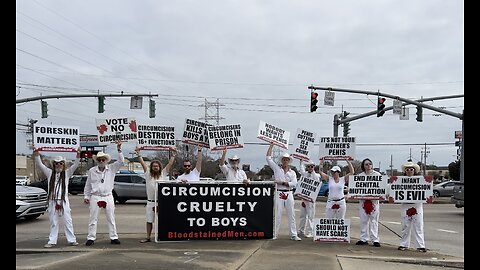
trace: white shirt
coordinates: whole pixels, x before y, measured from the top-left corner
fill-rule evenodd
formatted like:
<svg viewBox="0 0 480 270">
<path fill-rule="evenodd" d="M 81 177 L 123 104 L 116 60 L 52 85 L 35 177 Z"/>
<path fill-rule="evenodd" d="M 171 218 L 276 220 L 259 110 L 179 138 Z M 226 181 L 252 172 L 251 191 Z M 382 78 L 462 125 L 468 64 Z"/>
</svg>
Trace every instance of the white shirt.
<svg viewBox="0 0 480 270">
<path fill-rule="evenodd" d="M 35 159 L 35 161 L 37 165 L 38 165 L 40 169 L 47 178 L 47 190 L 50 190 L 50 180 L 53 170 L 45 166 L 45 165 L 41 160 L 40 156 L 36 154 Z M 65 174 L 65 193 L 67 196 L 68 192 L 68 186 L 70 177 L 72 176 L 79 165 L 80 163 L 80 158 L 77 158 L 74 162 L 70 167 L 66 169 Z M 56 172 L 55 179 L 54 199 L 59 200 L 57 199 L 61 199 L 62 190 L 62 186 L 60 182 L 60 172 Z"/>
<path fill-rule="evenodd" d="M 197 181 L 201 180 L 200 179 L 200 173 L 197 169 L 196 166 L 194 169 L 190 171 L 191 172 L 187 174 L 183 173 L 183 174 L 177 177 L 177 180 Z"/>
<path fill-rule="evenodd" d="M 103 172 L 99 170 L 98 166 L 93 167 L 88 170 L 87 174 L 87 178 L 84 190 L 84 199 L 90 199 L 91 195 L 106 196 L 111 195 L 114 187 L 114 180 L 116 173 L 124 163 L 124 157 L 122 153 L 123 152 L 119 152 L 119 159 L 113 163 L 105 166 L 105 168 Z M 101 182 L 103 178 L 103 183 Z"/>
<path fill-rule="evenodd" d="M 161 172 L 160 177 L 157 179 L 153 179 L 150 173 L 150 169 L 147 169 L 147 170 L 144 175 L 145 176 L 146 184 L 147 199 L 149 200 L 153 200 L 155 199 L 154 194 L 155 194 L 155 190 L 156 180 L 168 180 L 168 173 L 166 169 L 164 168 Z"/>
<path fill-rule="evenodd" d="M 344 198 L 344 192 L 343 192 L 345 184 L 345 180 L 344 177 L 339 177 L 339 180 L 337 184 L 334 179 L 334 178 L 330 176 L 328 184 L 329 184 L 329 192 L 328 199 L 332 199 L 337 200 L 343 198 Z"/>
<path fill-rule="evenodd" d="M 274 162 L 271 156 L 267 156 L 266 159 L 268 164 L 273 171 L 274 173 L 275 180 L 280 180 L 289 182 L 288 183 L 288 187 L 277 183 L 276 186 L 277 190 L 292 190 L 297 184 L 297 179 L 296 174 L 292 169 L 291 171 L 290 167 L 286 173 L 285 172 L 279 165 Z"/>
<path fill-rule="evenodd" d="M 226 181 L 241 182 L 243 182 L 243 180 L 247 179 L 246 173 L 241 169 L 238 169 L 240 168 L 235 169 L 230 166 L 223 164 L 224 165 L 220 165 L 220 169 L 222 172 L 226 177 Z"/>
</svg>

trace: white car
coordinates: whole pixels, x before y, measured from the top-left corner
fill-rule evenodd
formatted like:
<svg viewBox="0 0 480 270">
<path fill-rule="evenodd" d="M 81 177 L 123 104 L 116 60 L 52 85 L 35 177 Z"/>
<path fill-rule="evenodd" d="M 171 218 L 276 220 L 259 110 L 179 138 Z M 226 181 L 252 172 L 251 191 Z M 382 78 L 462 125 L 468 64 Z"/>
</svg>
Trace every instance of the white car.
<svg viewBox="0 0 480 270">
<path fill-rule="evenodd" d="M 30 183 L 30 179 L 26 176 L 18 176 L 17 174 L 16 179 L 16 185 L 29 185 Z"/>
</svg>

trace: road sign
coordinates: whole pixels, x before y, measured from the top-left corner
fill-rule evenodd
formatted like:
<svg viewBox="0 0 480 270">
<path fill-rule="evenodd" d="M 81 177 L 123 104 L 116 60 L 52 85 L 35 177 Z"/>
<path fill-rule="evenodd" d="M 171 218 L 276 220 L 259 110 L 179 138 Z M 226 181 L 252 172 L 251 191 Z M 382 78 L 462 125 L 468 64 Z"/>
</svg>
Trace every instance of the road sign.
<svg viewBox="0 0 480 270">
<path fill-rule="evenodd" d="M 134 97 L 131 97 L 130 109 L 142 109 L 142 105 L 143 97 L 136 96 L 132 96 Z"/>
<path fill-rule="evenodd" d="M 393 114 L 402 114 L 402 101 L 398 100 L 393 100 Z"/>
<path fill-rule="evenodd" d="M 334 99 L 335 93 L 330 91 L 325 91 L 324 104 L 324 105 L 333 106 L 334 106 Z"/>
<path fill-rule="evenodd" d="M 409 108 L 402 107 L 404 108 L 402 108 L 402 112 L 399 116 L 399 119 L 402 120 L 409 120 Z"/>
</svg>

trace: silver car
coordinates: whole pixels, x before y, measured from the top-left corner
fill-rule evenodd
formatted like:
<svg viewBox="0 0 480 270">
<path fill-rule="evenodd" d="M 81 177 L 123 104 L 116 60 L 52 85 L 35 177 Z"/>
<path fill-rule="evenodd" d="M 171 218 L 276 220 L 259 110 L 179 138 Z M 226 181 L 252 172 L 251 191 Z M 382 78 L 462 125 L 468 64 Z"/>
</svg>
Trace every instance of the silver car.
<svg viewBox="0 0 480 270">
<path fill-rule="evenodd" d="M 115 200 L 116 201 L 121 204 L 125 203 L 128 199 L 136 199 L 145 200 L 147 199 L 146 186 L 146 181 L 142 174 L 132 173 L 117 173 L 114 180 L 114 188 L 112 192 Z"/>
<path fill-rule="evenodd" d="M 460 181 L 447 181 L 434 185 L 433 190 L 433 195 L 435 198 L 440 197 L 449 197 L 453 195 L 453 191 L 454 187 Z"/>
<path fill-rule="evenodd" d="M 47 209 L 48 205 L 47 198 L 47 192 L 40 188 L 28 186 L 24 186 L 16 185 L 16 218 L 18 219 L 22 218 L 29 219 L 35 219 L 44 214 Z"/>
</svg>

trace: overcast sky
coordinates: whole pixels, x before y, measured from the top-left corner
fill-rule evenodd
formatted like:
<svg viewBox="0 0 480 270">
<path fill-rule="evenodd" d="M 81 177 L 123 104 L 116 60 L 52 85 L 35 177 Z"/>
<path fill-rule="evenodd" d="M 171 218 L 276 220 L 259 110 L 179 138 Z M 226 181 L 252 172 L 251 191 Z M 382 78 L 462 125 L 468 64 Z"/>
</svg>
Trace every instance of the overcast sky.
<svg viewBox="0 0 480 270">
<path fill-rule="evenodd" d="M 310 130 L 323 137 L 333 135 L 333 117 L 344 109 L 352 116 L 376 110 L 376 95 L 335 92 L 335 106 L 323 106 L 324 91 L 319 91 L 319 109 L 314 113 L 309 112 L 310 94 L 309 85 L 366 91 L 377 91 L 413 100 L 423 98 L 464 94 L 464 1 L 398 1 L 382 0 L 356 1 L 281 0 L 129 1 L 116 0 L 94 1 L 16 1 L 16 99 L 46 95 L 71 94 L 156 94 L 156 119 L 148 118 L 148 99 L 144 97 L 143 110 L 131 110 L 129 98 L 106 98 L 105 113 L 97 113 L 97 98 L 48 99 L 48 118 L 42 119 L 40 101 L 16 104 L 16 124 L 26 124 L 33 118 L 44 124 L 78 126 L 82 134 L 96 134 L 95 118 L 135 117 L 139 123 L 175 126 L 177 139 L 181 137 L 185 119 L 199 119 L 205 116 L 205 101 L 219 101 L 220 124 L 241 124 L 245 145 L 244 149 L 230 150 L 229 155 L 237 154 L 253 171 L 264 166 L 267 147 L 256 137 L 260 120 L 294 133 L 299 128 Z M 422 144 L 427 144 L 427 164 L 445 166 L 456 160 L 455 131 L 461 130 L 461 119 L 424 108 L 423 122 L 416 122 L 415 106 L 409 105 L 409 120 L 401 120 L 390 111 L 378 119 L 375 115 L 350 122 L 350 135 L 357 138 L 356 159 L 370 158 L 383 171 L 392 164 L 396 170 L 410 157 L 417 163 L 424 149 Z M 461 114 L 465 106 L 463 97 L 425 103 Z M 27 148 L 24 127 L 17 125 L 16 154 L 32 152 Z M 135 144 L 126 143 L 124 148 L 131 153 Z M 310 158 L 318 162 L 318 148 Z M 216 109 L 210 108 L 207 115 L 216 116 Z M 386 105 L 391 107 L 393 99 L 387 98 Z M 113 153 L 113 144 L 106 151 Z"/>
</svg>

